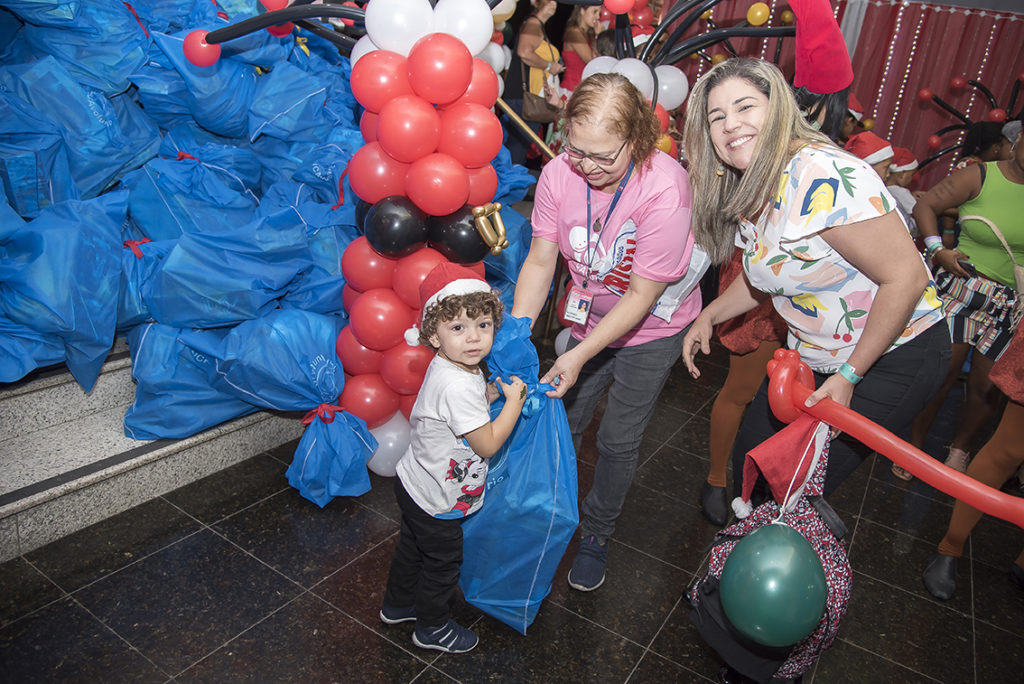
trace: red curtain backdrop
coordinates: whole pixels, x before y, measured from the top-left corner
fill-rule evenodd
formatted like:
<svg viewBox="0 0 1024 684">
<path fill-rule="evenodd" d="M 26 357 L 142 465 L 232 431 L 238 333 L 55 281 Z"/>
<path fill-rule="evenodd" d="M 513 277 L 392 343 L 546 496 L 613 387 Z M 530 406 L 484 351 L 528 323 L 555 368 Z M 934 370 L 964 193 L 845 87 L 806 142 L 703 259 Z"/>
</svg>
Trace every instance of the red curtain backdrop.
<svg viewBox="0 0 1024 684">
<path fill-rule="evenodd" d="M 930 135 L 960 121 L 932 102 L 921 103 L 916 94 L 925 87 L 976 122 L 984 119 L 991 108 L 986 97 L 970 86 L 958 91 L 951 89 L 950 78 L 959 75 L 979 81 L 991 90 L 999 107 L 1006 108 L 1014 82 L 1024 71 L 1024 15 L 893 0 L 872 0 L 867 7 L 853 59 L 855 78 L 852 89 L 875 122 L 874 132 L 896 145 L 909 148 L 922 161 L 934 151 L 926 144 Z M 712 9 L 712 20 L 720 28 L 732 27 L 745 18 L 751 0 L 724 0 Z M 743 38 L 730 41 L 740 55 L 776 61 L 776 39 Z M 926 166 L 913 187 L 926 189 L 948 174 L 959 153 L 953 152 Z M 686 73 L 691 84 L 710 67 L 704 59 L 687 58 L 676 64 Z M 794 39 L 786 38 L 776 63 L 790 79 L 793 73 Z M 780 15 L 789 5 L 783 0 L 766 0 L 772 15 L 767 25 L 781 26 Z M 709 30 L 708 22 L 699 19 L 686 33 L 686 37 Z M 943 148 L 958 142 L 963 135 L 954 131 L 943 136 Z M 838 20 L 842 22 L 846 0 L 831 0 Z M 721 43 L 706 50 L 707 55 L 728 54 Z M 1024 91 L 1018 97 L 1011 116 L 1024 107 Z M 666 12 L 675 2 L 665 2 Z"/>
</svg>

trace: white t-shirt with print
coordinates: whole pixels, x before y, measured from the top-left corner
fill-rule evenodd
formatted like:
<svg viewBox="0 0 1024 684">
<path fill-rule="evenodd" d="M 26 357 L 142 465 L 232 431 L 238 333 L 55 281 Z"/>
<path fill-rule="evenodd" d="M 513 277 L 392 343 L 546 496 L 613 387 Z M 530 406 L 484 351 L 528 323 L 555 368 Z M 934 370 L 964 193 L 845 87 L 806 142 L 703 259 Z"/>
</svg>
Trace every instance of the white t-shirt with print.
<svg viewBox="0 0 1024 684">
<path fill-rule="evenodd" d="M 831 145 L 809 145 L 798 151 L 784 171 L 771 204 L 756 224 L 742 221 L 736 244 L 743 249 L 743 265 L 752 286 L 772 295 L 773 304 L 789 327 L 788 343 L 814 371 L 832 374 L 849 358 L 863 331 L 878 286 L 831 247 L 820 234 L 833 226 L 852 224 L 885 215 L 897 205 L 875 171 L 863 161 Z M 944 317 L 935 287 L 922 257 L 918 265 L 930 278 L 906 325 L 887 351 L 911 340 Z"/>
<path fill-rule="evenodd" d="M 482 505 L 488 469 L 488 462 L 475 453 L 461 437 L 490 422 L 484 375 L 480 372 L 472 373 L 437 355 L 429 365 L 410 416 L 411 430 L 410 446 L 396 466 L 397 475 L 413 500 L 428 514 L 441 518 L 461 518 L 474 512 Z"/>
</svg>

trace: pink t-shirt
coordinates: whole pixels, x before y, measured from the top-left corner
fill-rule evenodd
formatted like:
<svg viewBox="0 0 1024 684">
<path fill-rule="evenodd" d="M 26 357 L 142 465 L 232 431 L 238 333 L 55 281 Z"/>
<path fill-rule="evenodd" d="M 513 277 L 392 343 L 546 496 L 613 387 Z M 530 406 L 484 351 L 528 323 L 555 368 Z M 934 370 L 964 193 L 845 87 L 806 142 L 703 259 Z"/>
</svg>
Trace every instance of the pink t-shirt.
<svg viewBox="0 0 1024 684">
<path fill-rule="evenodd" d="M 574 324 L 572 335 L 581 340 L 619 300 L 628 287 L 631 272 L 653 281 L 671 283 L 657 305 L 636 327 L 608 346 L 614 347 L 633 346 L 672 335 L 684 329 L 699 313 L 702 304 L 699 286 L 684 297 L 677 290 L 674 301 L 672 284 L 682 279 L 689 266 L 694 244 L 690 230 L 691 190 L 686 171 L 668 155 L 655 151 L 650 165 L 634 171 L 608 221 L 606 217 L 614 195 L 591 189 L 591 224 L 599 217 L 602 227 L 598 234 L 587 227 L 587 182 L 575 170 L 565 155 L 561 154 L 544 166 L 535 194 L 532 218 L 533 237 L 556 242 L 567 263 L 574 285 L 582 287 L 588 268 L 588 244 L 590 268 L 597 275 L 589 280 L 588 290 L 594 295 L 586 325 Z"/>
</svg>

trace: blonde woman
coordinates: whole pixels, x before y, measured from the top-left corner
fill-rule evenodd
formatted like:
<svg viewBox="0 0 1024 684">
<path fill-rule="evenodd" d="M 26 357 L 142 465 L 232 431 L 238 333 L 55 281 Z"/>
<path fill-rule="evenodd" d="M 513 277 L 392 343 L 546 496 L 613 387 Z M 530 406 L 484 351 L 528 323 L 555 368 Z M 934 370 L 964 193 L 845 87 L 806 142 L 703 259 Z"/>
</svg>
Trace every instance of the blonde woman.
<svg viewBox="0 0 1024 684">
<path fill-rule="evenodd" d="M 683 360 L 694 377 L 700 375 L 694 361 L 698 349 L 709 354 L 713 325 L 750 311 L 767 295 L 788 326 L 788 343 L 814 371 L 817 388 L 807 402 L 810 406 L 826 397 L 848 406 L 899 435 L 939 385 L 950 356 L 949 336 L 931 278 L 887 189 L 870 166 L 842 150 L 807 124 L 782 73 L 772 64 L 758 59 L 731 59 L 715 67 L 696 83 L 689 100 L 685 137 L 694 201 L 692 224 L 696 240 L 718 263 L 727 260 L 735 244 L 743 248 L 743 273 L 697 317 L 683 341 Z M 764 382 L 744 417 L 733 451 L 734 474 L 741 472 L 744 454 L 783 427 L 769 410 Z M 832 442 L 825 485 L 826 497 L 870 454 L 869 448 L 842 436 Z"/>
</svg>

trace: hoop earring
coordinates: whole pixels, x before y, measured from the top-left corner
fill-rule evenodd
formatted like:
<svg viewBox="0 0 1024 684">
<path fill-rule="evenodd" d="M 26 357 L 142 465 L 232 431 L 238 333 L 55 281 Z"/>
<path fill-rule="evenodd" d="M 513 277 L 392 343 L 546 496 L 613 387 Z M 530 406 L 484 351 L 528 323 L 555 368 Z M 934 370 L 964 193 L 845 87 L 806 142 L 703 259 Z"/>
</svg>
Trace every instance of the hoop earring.
<svg viewBox="0 0 1024 684">
<path fill-rule="evenodd" d="M 725 174 L 725 169 L 723 164 L 719 163 L 715 171 L 715 175 L 719 177 L 723 177 Z"/>
</svg>

